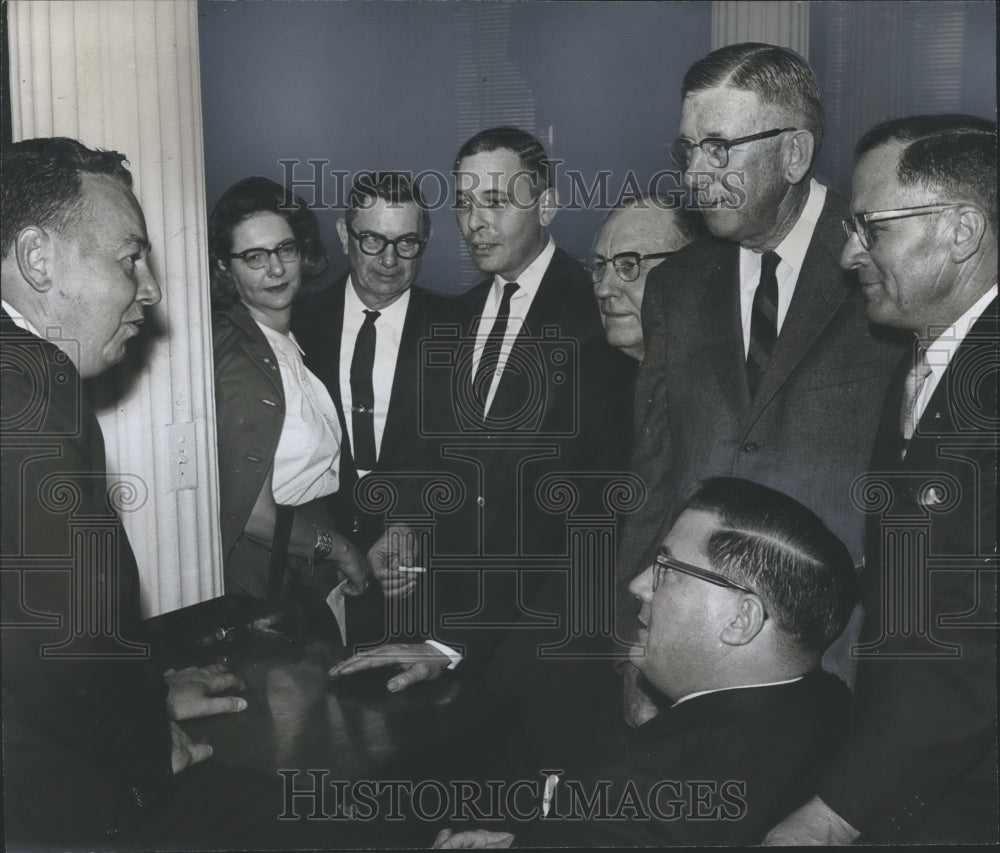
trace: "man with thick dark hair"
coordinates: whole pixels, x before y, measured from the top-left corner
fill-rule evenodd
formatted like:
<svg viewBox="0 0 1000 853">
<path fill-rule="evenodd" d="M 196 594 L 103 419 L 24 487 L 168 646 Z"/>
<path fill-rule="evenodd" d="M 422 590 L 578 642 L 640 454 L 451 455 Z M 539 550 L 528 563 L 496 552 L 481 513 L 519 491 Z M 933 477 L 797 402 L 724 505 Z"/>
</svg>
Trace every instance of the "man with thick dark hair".
<svg viewBox="0 0 1000 853">
<path fill-rule="evenodd" d="M 638 373 L 635 400 L 636 442 L 631 469 L 646 480 L 647 502 L 627 520 L 618 559 L 620 585 L 648 559 L 691 483 L 708 475 L 730 475 L 757 481 L 785 492 L 816 511 L 846 544 L 860 565 L 862 517 L 850 498 L 852 482 L 865 468 L 875 433 L 878 408 L 901 347 L 871 333 L 860 293 L 836 262 L 843 242 L 840 221 L 847 211 L 846 202 L 812 177 L 813 163 L 821 140 L 823 111 L 819 89 L 809 65 L 791 50 L 767 44 L 747 43 L 723 47 L 695 63 L 684 77 L 679 137 L 672 152 L 710 231 L 650 272 L 643 309 L 645 356 Z M 852 671 L 846 636 L 829 651 L 825 665 L 849 681 Z"/>
<path fill-rule="evenodd" d="M 822 651 L 844 628 L 857 598 L 853 560 L 844 545 L 814 513 L 786 495 L 747 480 L 720 477 L 697 485 L 649 565 L 631 584 L 631 593 L 641 601 L 638 638 L 631 659 L 667 707 L 629 735 L 624 752 L 613 764 L 579 773 L 579 760 L 567 767 L 555 790 L 547 819 L 512 828 L 519 842 L 539 846 L 649 847 L 759 843 L 772 816 L 785 814 L 811 796 L 819 769 L 847 731 L 849 694 L 843 683 L 819 668 Z M 509 843 L 511 834 L 476 830 L 450 835 L 447 829 L 437 839 L 442 848 L 472 846 L 475 840 Z"/>
<path fill-rule="evenodd" d="M 894 843 L 998 843 L 997 754 L 997 497 L 1000 347 L 997 293 L 997 124 L 971 116 L 945 115 L 894 119 L 870 130 L 857 145 L 850 218 L 843 223 L 849 236 L 840 263 L 857 271 L 871 320 L 912 332 L 914 345 L 900 363 L 886 397 L 869 476 L 858 484 L 859 501 L 867 508 L 866 561 L 862 582 L 865 617 L 860 639 L 851 736 L 818 787 L 818 796 L 768 834 L 770 844 Z"/>
</svg>

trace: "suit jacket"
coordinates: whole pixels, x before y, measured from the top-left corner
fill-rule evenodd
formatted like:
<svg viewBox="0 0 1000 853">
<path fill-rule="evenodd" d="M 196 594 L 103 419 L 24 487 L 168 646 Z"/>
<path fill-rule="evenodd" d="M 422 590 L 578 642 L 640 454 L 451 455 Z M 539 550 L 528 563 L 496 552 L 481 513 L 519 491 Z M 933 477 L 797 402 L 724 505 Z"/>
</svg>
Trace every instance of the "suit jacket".
<svg viewBox="0 0 1000 853">
<path fill-rule="evenodd" d="M 799 681 L 781 685 L 718 691 L 693 698 L 665 710 L 630 734 L 623 756 L 615 763 L 575 777 L 571 766 L 556 788 L 556 797 L 548 819 L 511 827 L 519 845 L 622 848 L 688 845 L 758 844 L 772 825 L 811 797 L 820 768 L 847 732 L 850 694 L 836 677 L 816 670 Z M 586 799 L 593 797 L 599 783 L 608 785 L 605 798 L 589 816 L 572 788 L 575 781 Z"/>
<path fill-rule="evenodd" d="M 645 478 L 648 494 L 645 504 L 628 519 L 618 569 L 624 582 L 650 561 L 690 486 L 706 476 L 738 476 L 784 491 L 814 510 L 847 545 L 860 564 L 863 518 L 850 499 L 852 483 L 866 468 L 875 434 L 879 409 L 893 368 L 902 352 L 902 344 L 870 331 L 863 298 L 837 260 L 844 242 L 840 221 L 848 212 L 845 200 L 829 191 L 769 364 L 755 398 L 751 401 L 746 378 L 739 290 L 739 245 L 709 237 L 698 240 L 651 271 L 642 312 L 646 352 L 638 374 L 635 399 L 636 442 L 632 470 Z"/>
<path fill-rule="evenodd" d="M 343 439 L 341 450 L 340 488 L 330 501 L 340 532 L 353 536 L 365 549 L 376 541 L 384 529 L 384 516 L 359 506 L 355 493 L 359 478 L 351 447 L 340 386 L 340 354 L 348 273 L 344 273 L 330 286 L 307 299 L 296 302 L 293 312 L 292 329 L 304 352 L 304 363 L 324 383 L 336 406 L 341 423 Z M 423 458 L 419 423 L 420 399 L 420 345 L 430 332 L 431 324 L 446 318 L 447 304 L 444 299 L 419 288 L 411 287 L 392 386 L 386 423 L 375 471 L 382 473 L 406 471 L 419 467 Z"/>
<path fill-rule="evenodd" d="M 545 617 L 527 615 L 522 624 L 557 619 L 549 628 L 549 642 L 557 642 L 566 629 L 566 572 L 553 566 L 569 550 L 571 514 L 608 513 L 602 502 L 608 473 L 624 471 L 628 410 L 609 404 L 627 383 L 628 359 L 606 343 L 589 277 L 578 262 L 557 249 L 544 275 L 508 358 L 485 424 L 468 402 L 473 346 L 492 283 L 490 278 L 456 299 L 460 336 L 440 342 L 431 362 L 448 366 L 428 371 L 425 384 L 434 400 L 446 400 L 427 422 L 428 433 L 437 436 L 435 465 L 456 475 L 464 486 L 458 508 L 438 518 L 435 552 L 464 562 L 463 570 L 441 573 L 435 613 L 466 614 L 463 623 L 437 624 L 436 637 L 446 643 L 466 648 L 466 671 L 488 658 L 501 640 L 517 633 L 519 649 L 506 655 L 506 683 L 517 682 L 529 693 L 526 662 L 538 658 L 533 648 L 541 634 L 526 630 L 509 631 L 533 600 Z M 568 483 L 564 492 L 553 486 L 553 476 Z M 519 588 L 515 589 L 515 573 L 504 569 L 520 567 Z"/>
<path fill-rule="evenodd" d="M 5 313 L 0 318 L 3 383 L 0 458 L 2 462 L 2 651 L 5 832 L 9 846 L 111 846 L 121 829 L 165 804 L 172 792 L 171 740 L 165 704 L 166 684 L 151 662 L 139 610 L 139 580 L 133 552 L 118 516 L 108 501 L 103 435 L 75 367 L 58 348 L 17 327 Z"/>
<path fill-rule="evenodd" d="M 906 373 L 913 364 L 912 356 L 903 360 L 887 396 L 871 466 L 863 494 L 869 511 L 866 526 L 867 561 L 862 577 L 866 615 L 862 630 L 851 739 L 820 790 L 821 798 L 872 842 L 997 842 L 997 573 L 998 367 L 1000 363 L 1000 327 L 995 299 L 964 339 L 930 399 L 902 460 L 899 419 Z"/>
</svg>

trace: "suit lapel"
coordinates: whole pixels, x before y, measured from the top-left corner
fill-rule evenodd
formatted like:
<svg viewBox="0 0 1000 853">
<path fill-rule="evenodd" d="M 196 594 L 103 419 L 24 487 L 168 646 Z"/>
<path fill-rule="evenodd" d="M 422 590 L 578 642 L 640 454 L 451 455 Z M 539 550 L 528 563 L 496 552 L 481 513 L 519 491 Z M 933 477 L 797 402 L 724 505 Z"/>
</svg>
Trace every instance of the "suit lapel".
<svg viewBox="0 0 1000 853">
<path fill-rule="evenodd" d="M 848 296 L 849 290 L 839 269 L 839 246 L 835 237 L 840 235 L 840 228 L 829 208 L 830 197 L 829 192 L 799 274 L 793 297 L 779 335 L 769 364 L 752 404 L 750 416 L 751 423 L 756 419 L 802 361 L 806 353 L 832 319 Z"/>
<path fill-rule="evenodd" d="M 700 303 L 700 328 L 705 335 L 704 342 L 711 366 L 723 395 L 732 410 L 743 423 L 746 419 L 750 404 L 746 375 L 739 293 L 738 245 L 724 242 L 712 242 L 714 258 L 706 262 L 715 266 L 706 267 L 704 295 Z"/>
</svg>

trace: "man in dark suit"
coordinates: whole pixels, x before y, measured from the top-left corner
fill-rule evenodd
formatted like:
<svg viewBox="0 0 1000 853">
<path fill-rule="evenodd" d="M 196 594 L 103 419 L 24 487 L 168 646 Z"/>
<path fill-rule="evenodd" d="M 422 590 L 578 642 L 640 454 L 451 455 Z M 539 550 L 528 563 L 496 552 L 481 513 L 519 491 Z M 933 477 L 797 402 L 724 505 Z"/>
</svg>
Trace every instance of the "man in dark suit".
<svg viewBox="0 0 1000 853">
<path fill-rule="evenodd" d="M 870 334 L 863 299 L 836 263 L 843 240 L 839 224 L 847 203 L 810 176 L 822 135 L 823 110 L 819 89 L 810 67 L 792 50 L 751 42 L 725 47 L 694 63 L 683 80 L 680 134 L 672 149 L 710 232 L 650 272 L 643 312 L 646 353 L 636 384 L 636 444 L 631 468 L 646 480 L 648 500 L 627 522 L 617 566 L 622 582 L 648 559 L 689 484 L 707 475 L 730 475 L 754 480 L 785 492 L 816 511 L 846 544 L 860 564 L 862 516 L 851 501 L 851 483 L 865 469 L 874 437 L 879 405 L 901 349 Z M 827 665 L 848 679 L 851 668 L 844 640 L 828 653 Z"/>
<path fill-rule="evenodd" d="M 503 127 L 482 131 L 463 145 L 455 161 L 458 223 L 474 262 L 491 277 L 456 299 L 455 312 L 461 335 L 439 343 L 446 358 L 433 360 L 424 371 L 424 392 L 452 404 L 427 414 L 425 432 L 438 436 L 436 465 L 452 472 L 462 484 L 462 505 L 442 517 L 435 534 L 435 552 L 443 569 L 434 574 L 434 646 L 389 647 L 355 658 L 334 669 L 334 675 L 397 662 L 406 668 L 388 682 L 394 691 L 457 666 L 466 673 L 490 664 L 490 673 L 500 687 L 536 704 L 556 685 L 595 683 L 569 674 L 574 665 L 566 660 L 540 660 L 540 643 L 557 644 L 567 634 L 567 599 L 572 597 L 570 576 L 586 559 L 570 566 L 570 514 L 576 509 L 609 513 L 601 504 L 605 480 L 598 483 L 589 473 L 622 470 L 625 460 L 617 457 L 623 412 L 606 405 L 626 360 L 607 344 L 586 271 L 557 246 L 546 231 L 558 208 L 546 153 L 539 140 L 517 128 Z M 610 581 L 589 603 L 593 608 L 610 608 Z M 526 714 L 533 722 L 557 716 L 553 705 Z M 607 629 L 587 637 L 591 651 L 607 639 Z M 571 507 L 561 501 L 572 492 Z"/>
<path fill-rule="evenodd" d="M 855 602 L 855 568 L 848 551 L 815 514 L 787 496 L 750 481 L 722 477 L 700 484 L 685 504 L 649 567 L 631 583 L 631 593 L 640 600 L 638 645 L 631 650 L 635 664 L 669 707 L 630 734 L 624 751 L 612 764 L 579 772 L 588 750 L 581 752 L 556 785 L 544 820 L 526 820 L 513 830 L 519 843 L 533 846 L 604 847 L 652 847 L 759 843 L 773 815 L 784 815 L 813 792 L 819 768 L 847 731 L 849 700 L 846 686 L 819 667 L 822 650 L 843 630 Z M 441 848 L 471 846 L 477 841 L 510 842 L 510 835 L 472 830 L 449 837 L 447 829 L 437 837 Z"/>
<path fill-rule="evenodd" d="M 240 685 L 234 677 L 213 667 L 163 674 L 151 658 L 139 610 L 139 580 L 135 559 L 109 489 L 101 429 L 82 380 L 100 375 L 124 358 L 126 342 L 140 333 L 145 308 L 160 301 L 160 289 L 151 269 L 145 221 L 121 153 L 90 150 L 74 139 L 55 138 L 20 141 L 3 150 L 0 348 L 3 364 L 2 423 L 2 646 L 5 839 L 11 847 L 144 849 L 155 845 L 248 844 L 273 817 L 257 806 L 240 825 L 224 818 L 226 807 L 247 792 L 254 799 L 267 788 L 248 791 L 206 765 L 187 769 L 211 756 L 211 746 L 192 743 L 175 721 L 206 714 L 244 710 L 246 700 L 210 694 Z M 172 778 L 185 770 L 181 784 Z"/>
<path fill-rule="evenodd" d="M 819 787 L 819 796 L 768 835 L 771 844 L 850 843 L 858 838 L 873 843 L 997 843 L 997 496 L 1000 347 L 997 298 L 996 123 L 982 119 L 947 115 L 903 118 L 874 127 L 858 143 L 847 243 L 840 262 L 858 273 L 871 319 L 913 332 L 915 345 L 903 359 L 887 394 L 869 476 L 858 483 L 857 494 L 868 512 L 862 601 L 865 607 L 850 739 Z"/>
</svg>

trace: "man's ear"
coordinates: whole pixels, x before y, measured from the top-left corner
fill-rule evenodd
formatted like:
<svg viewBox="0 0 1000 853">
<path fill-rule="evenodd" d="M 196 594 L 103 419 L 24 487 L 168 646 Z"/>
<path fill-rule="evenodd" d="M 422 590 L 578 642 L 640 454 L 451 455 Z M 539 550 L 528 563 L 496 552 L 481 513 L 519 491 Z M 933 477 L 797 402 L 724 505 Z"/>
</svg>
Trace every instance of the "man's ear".
<svg viewBox="0 0 1000 853">
<path fill-rule="evenodd" d="M 19 270 L 23 278 L 38 292 L 47 292 L 52 286 L 53 281 L 54 243 L 52 236 L 41 227 L 31 226 L 22 230 L 17 236 L 15 242 L 15 251 Z"/>
<path fill-rule="evenodd" d="M 949 247 L 952 260 L 957 263 L 963 263 L 968 260 L 979 251 L 984 236 L 988 225 L 986 218 L 982 211 L 972 205 L 961 205 L 953 221 Z"/>
<path fill-rule="evenodd" d="M 738 610 L 724 627 L 720 638 L 729 645 L 745 645 L 751 642 L 762 629 L 766 620 L 766 611 L 759 597 L 754 594 L 745 594 L 741 596 Z"/>
<path fill-rule="evenodd" d="M 791 184 L 798 184 L 808 174 L 813 160 L 815 145 L 815 141 L 811 132 L 807 130 L 797 130 L 782 141 L 782 158 L 783 176 Z"/>
<path fill-rule="evenodd" d="M 542 226 L 547 227 L 555 216 L 559 206 L 558 201 L 557 193 L 555 188 L 550 187 L 543 192 L 539 198 L 539 219 Z"/>
<path fill-rule="evenodd" d="M 347 229 L 347 225 L 345 217 L 337 220 L 336 229 L 342 244 L 343 251 L 347 256 L 349 249 L 349 233 Z"/>
</svg>

